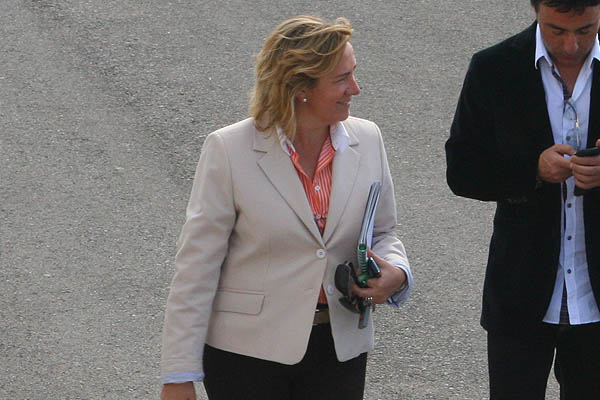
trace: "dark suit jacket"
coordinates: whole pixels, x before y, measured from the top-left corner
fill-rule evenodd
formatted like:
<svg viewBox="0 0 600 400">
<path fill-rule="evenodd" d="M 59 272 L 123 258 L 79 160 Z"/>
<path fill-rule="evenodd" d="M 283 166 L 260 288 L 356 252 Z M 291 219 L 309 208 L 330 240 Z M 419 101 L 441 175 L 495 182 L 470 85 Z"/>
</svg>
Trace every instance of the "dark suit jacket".
<svg viewBox="0 0 600 400">
<path fill-rule="evenodd" d="M 534 67 L 536 23 L 524 31 L 473 56 L 464 83 L 446 147 L 448 184 L 455 194 L 485 201 L 496 201 L 497 205 L 484 286 L 481 324 L 487 331 L 517 334 L 539 326 L 546 312 L 552 295 L 559 257 L 561 236 L 561 201 L 560 184 L 536 183 L 538 158 L 542 151 L 554 144 L 540 71 Z M 596 188 L 584 196 L 584 213 L 587 256 L 591 281 L 596 300 L 600 305 L 600 190 Z M 600 63 L 594 60 L 594 65 L 587 147 L 592 147 L 600 135 Z"/>
</svg>

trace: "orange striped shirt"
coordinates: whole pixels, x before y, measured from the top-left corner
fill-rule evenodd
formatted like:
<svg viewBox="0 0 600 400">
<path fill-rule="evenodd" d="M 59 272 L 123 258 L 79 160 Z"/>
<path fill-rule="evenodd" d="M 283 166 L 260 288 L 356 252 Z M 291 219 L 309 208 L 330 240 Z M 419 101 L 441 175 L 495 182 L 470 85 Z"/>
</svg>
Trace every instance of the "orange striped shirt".
<svg viewBox="0 0 600 400">
<path fill-rule="evenodd" d="M 316 224 L 322 236 L 323 235 L 326 223 L 328 213 L 332 179 L 332 163 L 335 152 L 331 142 L 331 138 L 329 134 L 321 149 L 317 163 L 317 167 L 313 179 L 309 178 L 302 168 L 299 161 L 300 156 L 292 147 L 288 145 L 291 159 L 306 193 L 314 218 Z M 322 286 L 321 288 L 318 303 L 327 304 L 327 299 Z"/>
</svg>

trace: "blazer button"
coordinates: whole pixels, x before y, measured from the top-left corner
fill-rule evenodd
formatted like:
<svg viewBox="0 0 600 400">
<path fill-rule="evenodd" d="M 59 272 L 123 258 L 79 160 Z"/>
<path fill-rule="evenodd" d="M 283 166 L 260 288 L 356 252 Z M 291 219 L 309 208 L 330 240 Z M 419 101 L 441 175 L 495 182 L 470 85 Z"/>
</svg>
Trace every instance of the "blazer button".
<svg viewBox="0 0 600 400">
<path fill-rule="evenodd" d="M 335 290 L 333 285 L 329 284 L 326 289 L 327 293 L 327 294 L 332 295 L 334 294 L 334 290 Z"/>
<path fill-rule="evenodd" d="M 319 259 L 323 259 L 326 255 L 326 251 L 323 249 L 319 249 L 316 251 L 316 255 Z"/>
</svg>

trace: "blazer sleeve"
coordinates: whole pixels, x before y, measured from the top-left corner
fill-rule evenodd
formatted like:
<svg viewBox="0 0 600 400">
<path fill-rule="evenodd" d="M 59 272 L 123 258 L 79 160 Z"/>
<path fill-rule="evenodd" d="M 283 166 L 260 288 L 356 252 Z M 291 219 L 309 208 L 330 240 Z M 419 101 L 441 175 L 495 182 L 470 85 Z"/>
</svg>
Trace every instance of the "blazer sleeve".
<svg viewBox="0 0 600 400">
<path fill-rule="evenodd" d="M 505 82 L 502 63 L 495 62 L 498 57 L 485 53 L 478 53 L 473 56 L 466 75 L 450 131 L 450 136 L 445 145 L 447 166 L 446 176 L 448 185 L 456 195 L 487 201 L 497 201 L 513 197 L 531 194 L 535 188 L 537 169 L 537 160 L 534 156 L 528 158 L 525 165 L 515 162 L 510 151 L 521 152 L 521 148 L 505 149 L 501 150 L 499 144 L 509 137 L 524 134 L 512 127 L 510 132 L 506 131 L 506 123 L 512 116 L 507 102 L 512 94 L 510 88 L 511 82 Z"/>
<path fill-rule="evenodd" d="M 166 308 L 162 342 L 161 370 L 163 375 L 174 372 L 203 372 L 202 365 L 203 350 L 213 302 L 220 276 L 221 267 L 227 253 L 229 237 L 234 225 L 236 216 L 229 159 L 222 139 L 218 133 L 212 133 L 205 140 L 195 175 L 194 181 L 186 213 L 186 220 L 178 241 L 178 249 L 175 261 L 175 273 L 171 286 Z"/>
</svg>

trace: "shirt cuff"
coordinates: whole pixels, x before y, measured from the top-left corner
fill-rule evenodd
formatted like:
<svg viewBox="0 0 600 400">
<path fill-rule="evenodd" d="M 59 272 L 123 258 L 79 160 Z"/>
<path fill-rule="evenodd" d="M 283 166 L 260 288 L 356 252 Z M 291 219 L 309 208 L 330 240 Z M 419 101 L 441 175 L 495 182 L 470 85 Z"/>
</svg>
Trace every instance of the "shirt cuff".
<svg viewBox="0 0 600 400">
<path fill-rule="evenodd" d="M 194 382 L 198 382 L 204 380 L 205 374 L 201 372 L 171 372 L 163 375 L 162 380 L 163 384 L 176 383 Z"/>
<path fill-rule="evenodd" d="M 386 300 L 386 304 L 387 304 L 393 307 L 398 308 L 406 302 L 410 296 L 414 283 L 414 281 L 411 269 L 409 267 L 399 263 L 393 263 L 394 266 L 403 270 L 406 274 L 407 280 L 404 286 Z"/>
</svg>

